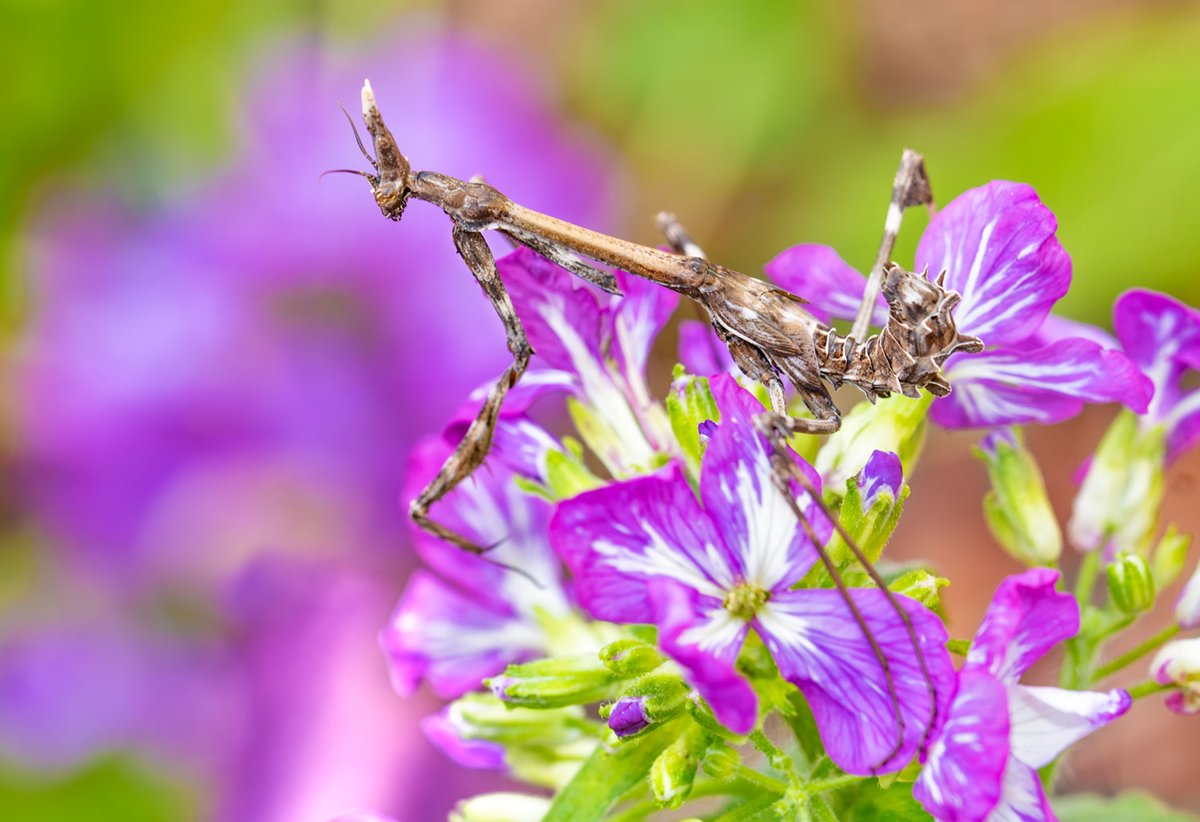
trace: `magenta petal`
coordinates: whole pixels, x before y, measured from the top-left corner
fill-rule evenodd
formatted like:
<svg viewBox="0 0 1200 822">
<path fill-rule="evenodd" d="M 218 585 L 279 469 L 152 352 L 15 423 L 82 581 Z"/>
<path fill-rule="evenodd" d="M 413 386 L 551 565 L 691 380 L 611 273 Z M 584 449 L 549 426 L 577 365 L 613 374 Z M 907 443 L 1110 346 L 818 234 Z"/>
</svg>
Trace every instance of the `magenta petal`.
<svg viewBox="0 0 1200 822">
<path fill-rule="evenodd" d="M 1013 755 L 1026 765 L 1039 769 L 1049 764 L 1070 745 L 1126 713 L 1133 703 L 1130 694 L 1120 688 L 1107 692 L 1075 691 L 1051 687 L 1033 687 L 1016 685 L 1009 688 L 1009 710 L 1011 718 L 1011 746 Z"/>
<path fill-rule="evenodd" d="M 782 675 L 798 686 L 809 702 L 828 755 L 845 771 L 856 774 L 898 771 L 912 758 L 933 717 L 929 688 L 903 623 L 881 590 L 852 590 L 854 600 L 888 662 L 904 722 L 903 745 L 890 759 L 898 738 L 898 722 L 884 672 L 869 643 L 838 591 L 825 589 L 803 589 L 775 592 L 753 623 L 775 659 Z M 944 717 L 954 686 L 954 673 L 945 644 L 947 634 L 940 620 L 928 609 L 908 597 L 897 595 L 897 599 L 911 619 L 937 696 L 939 716 Z"/>
<path fill-rule="evenodd" d="M 641 696 L 621 697 L 612 707 L 607 723 L 609 727 L 617 737 L 621 738 L 634 735 L 646 729 L 651 723 L 650 719 L 645 710 L 645 697 Z"/>
<path fill-rule="evenodd" d="M 617 271 L 617 280 L 623 296 L 614 303 L 611 314 L 612 353 L 628 385 L 644 384 L 647 359 L 654 340 L 678 305 L 680 298 L 678 294 L 651 282 Z"/>
<path fill-rule="evenodd" d="M 1090 340 L 1102 348 L 1114 350 L 1122 347 L 1116 337 L 1096 326 L 1050 313 L 1034 334 L 1021 341 L 1013 341 L 1012 345 L 1025 349 L 1037 349 L 1054 342 L 1071 338 L 1080 338 Z"/>
<path fill-rule="evenodd" d="M 444 698 L 454 698 L 479 687 L 482 680 L 503 670 L 507 664 L 534 656 L 544 649 L 544 636 L 536 624 L 456 591 L 429 574 L 419 571 L 414 573 L 388 624 L 380 633 L 379 642 L 388 659 L 393 684 L 401 695 L 411 694 L 422 680 L 428 681 L 433 690 Z"/>
<path fill-rule="evenodd" d="M 1010 757 L 1004 771 L 1000 797 L 993 812 L 991 819 L 1018 822 L 1056 822 L 1057 818 L 1045 794 L 1040 777 L 1035 769 L 1021 762 L 1014 757 Z"/>
<path fill-rule="evenodd" d="M 802 577 L 817 558 L 811 542 L 785 497 L 772 482 L 767 442 L 745 419 L 727 418 L 723 412 L 722 421 L 708 443 L 703 460 L 700 486 L 705 508 L 728 549 L 736 558 L 738 577 L 765 591 L 786 588 Z M 719 381 L 732 383 L 732 378 L 722 377 Z M 810 522 L 821 515 L 815 513 Z"/>
<path fill-rule="evenodd" d="M 513 473 L 503 465 L 489 461 L 433 507 L 430 515 L 438 522 L 485 547 L 494 546 L 483 559 L 440 540 L 411 524 L 415 546 L 422 559 L 445 577 L 498 609 L 513 601 L 546 606 L 553 612 L 564 609 L 559 564 L 545 535 L 552 505 L 519 489 Z M 405 508 L 440 468 L 455 446 L 439 437 L 426 438 L 413 450 L 402 496 Z M 515 419 L 504 422 L 502 440 L 510 450 L 522 445 L 509 437 L 518 436 Z M 521 569 L 521 575 L 504 566 Z"/>
<path fill-rule="evenodd" d="M 735 734 L 747 734 L 753 729 L 757 721 L 757 699 L 752 687 L 736 670 L 735 663 L 749 627 L 746 622 L 733 616 L 722 607 L 721 601 L 701 596 L 670 579 L 660 578 L 649 583 L 648 594 L 659 629 L 659 646 L 685 669 L 687 681 L 694 686 L 711 708 L 719 721 Z"/>
<path fill-rule="evenodd" d="M 679 329 L 679 360 L 692 375 L 709 376 L 728 373 L 735 367 L 727 348 L 716 335 L 709 324 L 693 320 L 680 322 Z"/>
<path fill-rule="evenodd" d="M 1075 415 L 1088 403 L 1121 402 L 1139 413 L 1145 410 L 1151 394 L 1151 385 L 1122 352 L 1102 349 L 1092 341 L 1076 338 L 1056 342 L 1034 351 L 1006 349 L 969 355 L 954 355 L 947 363 L 946 376 L 954 388 L 950 396 L 937 400 L 931 410 L 931 417 L 944 428 L 981 427 L 1026 423 L 1053 424 Z"/>
<path fill-rule="evenodd" d="M 1200 441 L 1200 390 L 1194 390 L 1173 408 L 1168 418 L 1167 460 L 1172 462 Z"/>
<path fill-rule="evenodd" d="M 560 503 L 549 525 L 551 544 L 574 573 L 578 600 L 593 616 L 618 623 L 652 622 L 654 612 L 646 597 L 646 582 L 657 577 L 679 581 L 710 597 L 721 600 L 737 579 L 737 560 L 724 545 L 708 514 L 701 508 L 679 466 L 674 463 L 657 474 L 608 485 Z"/>
<path fill-rule="evenodd" d="M 1155 392 L 1148 412 L 1152 422 L 1170 421 L 1181 398 L 1180 379 L 1186 370 L 1200 368 L 1200 312 L 1166 295 L 1136 288 L 1121 295 L 1114 306 L 1114 326 L 1125 350 L 1153 383 Z M 1172 443 L 1171 453 L 1176 454 L 1187 446 L 1182 442 Z"/>
<path fill-rule="evenodd" d="M 426 737 L 456 763 L 468 768 L 498 770 L 506 767 L 503 746 L 490 740 L 464 738 L 452 717 L 453 705 L 448 705 L 440 711 L 423 718 L 420 723 L 420 728 Z"/>
<path fill-rule="evenodd" d="M 924 767 L 913 788 L 913 795 L 932 816 L 946 822 L 977 822 L 985 819 L 996 804 L 1001 794 L 1003 776 L 1009 756 L 1009 718 L 1005 686 L 988 672 L 968 669 L 959 674 L 958 687 L 947 718 L 924 763 Z"/>
<path fill-rule="evenodd" d="M 981 337 L 989 346 L 1018 341 L 1033 333 L 1044 321 L 1052 305 L 1067 292 L 1071 278 L 1071 260 L 1055 236 L 1058 221 L 1029 185 L 1000 181 L 994 181 L 961 194 L 934 217 L 921 239 L 916 254 L 916 268 L 928 267 L 931 274 L 947 271 L 946 286 L 960 293 L 964 300 L 954 315 L 960 331 Z"/>
<path fill-rule="evenodd" d="M 764 267 L 769 280 L 809 302 L 806 309 L 824 323 L 832 319 L 854 320 L 862 302 L 866 278 L 842 259 L 832 247 L 816 244 L 802 244 L 784 250 Z M 873 325 L 882 326 L 887 322 L 887 302 L 880 295 L 872 320 Z"/>
<path fill-rule="evenodd" d="M 871 508 L 881 493 L 889 493 L 894 501 L 899 499 L 903 485 L 903 467 L 899 458 L 894 452 L 875 450 L 859 473 L 857 479 L 859 492 L 862 500 L 862 507 L 864 511 Z"/>
<path fill-rule="evenodd" d="M 603 348 L 606 319 L 596 297 L 567 271 L 523 246 L 498 261 L 499 272 L 508 290 L 532 346 L 538 357 L 553 368 L 576 374 L 603 361 Z"/>
<path fill-rule="evenodd" d="M 968 657 L 967 666 L 985 668 L 1005 683 L 1013 683 L 1054 645 L 1075 635 L 1080 628 L 1079 606 L 1071 595 L 1054 590 L 1060 576 L 1057 570 L 1035 567 L 1022 573 L 1007 577 L 998 588 L 975 636 Z"/>
</svg>

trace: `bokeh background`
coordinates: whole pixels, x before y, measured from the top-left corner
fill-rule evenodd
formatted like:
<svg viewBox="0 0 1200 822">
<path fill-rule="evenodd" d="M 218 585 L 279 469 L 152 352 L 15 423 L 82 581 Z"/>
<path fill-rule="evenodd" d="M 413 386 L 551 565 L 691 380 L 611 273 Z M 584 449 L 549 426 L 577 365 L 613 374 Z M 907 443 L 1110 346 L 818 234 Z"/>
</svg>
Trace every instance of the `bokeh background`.
<svg viewBox="0 0 1200 822">
<path fill-rule="evenodd" d="M 466 176 L 478 173 L 527 205 L 653 244 L 652 213 L 676 210 L 713 257 L 749 272 L 797 241 L 829 242 L 862 267 L 872 260 L 900 148 L 923 151 L 940 201 L 994 177 L 1031 182 L 1058 216 L 1076 276 L 1062 313 L 1107 327 L 1112 299 L 1129 286 L 1155 287 L 1200 304 L 1200 5 L 1136 0 L 877 0 L 738 3 L 538 0 L 381 3 L 4 0 L 0 4 L 0 358 L 0 816 L 25 819 L 320 820 L 352 807 L 373 807 L 406 820 L 441 818 L 457 798 L 504 782 L 450 767 L 415 730 L 435 700 L 395 698 L 375 639 L 412 566 L 398 493 L 408 449 L 504 363 L 502 331 L 454 254 L 444 218 L 414 204 L 401 227 L 381 221 L 360 179 L 316 176 L 327 168 L 364 166 L 337 103 L 354 110 L 361 76 L 370 75 L 404 150 L 417 165 Z M 955 635 L 969 636 L 1000 576 L 1018 569 L 989 539 L 978 508 L 987 480 L 969 452 L 972 434 L 933 433 L 894 551 L 934 559 L 954 582 L 946 597 Z M 1195 728 L 1149 699 L 1071 758 L 1066 787 L 1107 792 L 1143 786 L 1181 807 L 1200 811 Z M 1073 475 L 1114 413 L 1102 407 L 1058 428 L 1029 432 L 1060 515 L 1069 515 Z M 1170 469 L 1165 516 L 1200 531 L 1196 453 Z M 910 259 L 925 216 L 909 216 L 896 259 Z M 663 344 L 656 373 L 663 388 L 675 352 Z"/>
</svg>

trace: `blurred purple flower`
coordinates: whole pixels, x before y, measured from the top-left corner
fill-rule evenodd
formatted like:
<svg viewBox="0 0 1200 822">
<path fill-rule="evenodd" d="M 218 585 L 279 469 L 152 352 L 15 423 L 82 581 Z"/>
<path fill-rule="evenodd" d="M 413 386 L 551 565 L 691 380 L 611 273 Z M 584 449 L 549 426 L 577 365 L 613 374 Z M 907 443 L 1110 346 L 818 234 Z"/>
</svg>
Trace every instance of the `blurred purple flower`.
<svg viewBox="0 0 1200 822">
<path fill-rule="evenodd" d="M 914 795 L 936 819 L 958 822 L 992 819 L 1055 820 L 1036 770 L 1050 763 L 1068 746 L 1128 711 L 1132 701 L 1123 689 L 1102 693 L 1018 685 L 1017 680 L 1054 645 L 1075 635 L 1079 629 L 1079 607 L 1072 596 L 1054 591 L 1059 575 L 1055 570 L 1036 568 L 1006 579 L 999 587 L 973 641 L 967 660 L 958 676 L 956 693 L 945 723 L 930 748 L 923 769 L 914 786 Z"/>
<path fill-rule="evenodd" d="M 1167 461 L 1171 462 L 1200 440 L 1200 390 L 1184 391 L 1180 382 L 1188 370 L 1200 371 L 1200 311 L 1164 294 L 1142 289 L 1135 289 L 1123 293 L 1114 304 L 1114 327 L 1124 350 L 1153 386 L 1153 396 L 1142 420 L 1144 426 L 1164 425 L 1167 433 Z"/>
<path fill-rule="evenodd" d="M 770 478 L 769 445 L 753 428 L 752 419 L 763 407 L 728 376 L 711 381 L 722 419 L 704 454 L 698 501 L 677 463 L 653 475 L 606 486 L 561 503 L 550 523 L 551 540 L 575 575 L 579 602 L 597 618 L 616 622 L 658 624 L 660 646 L 680 664 L 721 721 L 737 733 L 748 733 L 757 723 L 757 699 L 749 683 L 734 669 L 737 656 L 750 627 L 764 640 L 785 678 L 797 685 L 809 701 L 829 757 L 849 773 L 900 769 L 911 757 L 930 718 L 929 692 L 903 625 L 879 590 L 855 590 L 852 596 L 888 659 L 905 723 L 904 745 L 884 764 L 896 741 L 897 721 L 879 663 L 839 593 L 830 589 L 792 589 L 817 559 L 812 544 Z M 953 677 L 941 622 L 921 605 L 901 595 L 898 599 L 912 619 L 939 697 L 948 699 Z M 832 526 L 805 496 L 808 515 L 822 539 L 828 539 Z M 820 480 L 810 466 L 794 457 L 815 485 Z"/>
<path fill-rule="evenodd" d="M 210 793 L 223 819 L 322 818 L 360 801 L 406 816 L 452 801 L 416 764 L 422 755 L 403 731 L 409 707 L 393 699 L 369 637 L 385 620 L 404 531 L 395 499 L 407 451 L 422 432 L 436 430 L 470 388 L 501 371 L 507 358 L 502 327 L 454 251 L 448 222 L 436 209 L 411 209 L 402 228 L 382 220 L 361 179 L 316 179 L 323 169 L 364 164 L 335 101 L 353 98 L 364 75 L 420 116 L 397 134 L 417 164 L 465 177 L 482 171 L 508 194 L 576 221 L 603 226 L 608 205 L 605 177 L 593 148 L 565 135 L 532 92 L 530 78 L 461 38 L 411 25 L 380 40 L 387 48 L 341 54 L 287 45 L 268 61 L 244 104 L 237 160 L 166 205 L 140 215 L 111 198 L 58 195 L 37 221 L 30 255 L 36 310 L 20 342 L 8 397 L 22 450 L 16 455 L 24 506 L 98 598 L 111 600 L 115 628 L 141 649 L 72 662 L 88 669 L 70 682 L 0 692 L 3 700 L 38 698 L 36 712 L 23 713 L 14 750 L 64 751 L 72 758 L 119 743 L 157 750 L 137 728 L 78 729 L 61 720 L 150 692 L 165 671 L 136 629 L 149 605 L 178 598 L 213 614 L 220 669 L 216 677 L 196 673 L 195 686 L 245 708 L 245 720 L 229 733 L 209 722 L 220 783 Z M 250 594 L 262 583 L 258 556 L 281 547 L 293 553 L 275 573 L 287 588 Z M 161 730 L 164 760 L 193 758 L 199 743 L 188 734 Z M 163 729 L 175 728 L 190 701 L 158 699 L 152 712 Z M 39 653 L 28 649 L 24 673 L 6 660 L 5 682 L 35 682 Z M 93 685 L 114 671 L 109 681 L 123 696 Z M 180 633 L 180 651 L 195 643 Z"/>
<path fill-rule="evenodd" d="M 978 427 L 1030 422 L 1055 423 L 1078 413 L 1085 403 L 1121 401 L 1139 413 L 1144 411 L 1151 391 L 1127 356 L 1097 341 L 1095 333 L 1080 333 L 1078 325 L 1050 321 L 1050 307 L 1066 293 L 1071 277 L 1071 261 L 1055 236 L 1058 222 L 1030 186 L 996 180 L 958 196 L 931 221 L 919 243 L 915 261 L 917 270 L 946 271 L 946 287 L 963 295 L 954 316 L 960 332 L 981 337 L 989 349 L 982 354 L 955 354 L 946 361 L 946 377 L 955 389 L 950 396 L 934 401 L 930 414 L 937 423 L 949 427 Z M 826 245 L 798 245 L 781 253 L 765 267 L 770 280 L 810 301 L 809 310 L 823 320 L 854 318 L 866 280 Z M 881 296 L 874 324 L 884 324 L 886 305 Z M 1049 321 L 1053 339 L 1041 334 Z"/>
</svg>

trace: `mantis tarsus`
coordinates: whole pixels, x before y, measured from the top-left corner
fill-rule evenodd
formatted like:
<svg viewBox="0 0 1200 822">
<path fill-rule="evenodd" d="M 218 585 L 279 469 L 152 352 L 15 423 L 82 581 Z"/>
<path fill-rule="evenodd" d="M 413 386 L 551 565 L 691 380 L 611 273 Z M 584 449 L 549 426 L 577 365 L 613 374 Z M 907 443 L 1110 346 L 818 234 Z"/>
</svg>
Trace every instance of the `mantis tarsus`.
<svg viewBox="0 0 1200 822">
<path fill-rule="evenodd" d="M 825 385 L 853 384 L 873 400 L 897 392 L 916 398 L 922 386 L 939 397 L 951 389 L 941 376 L 941 364 L 955 351 L 981 351 L 981 340 L 957 332 L 951 313 L 960 296 L 943 288 L 944 272 L 935 281 L 888 262 L 905 207 L 933 202 L 921 156 L 906 150 L 896 177 L 883 240 L 854 333 L 844 337 L 806 312 L 803 299 L 771 284 L 709 261 L 677 222 L 663 214 L 658 221 L 676 253 L 651 248 L 580 227 L 521 206 L 482 181 L 465 181 L 433 171 L 414 172 L 383 120 L 368 82 L 362 90 L 363 117 L 374 144 L 375 158 L 362 149 L 376 173 L 355 172 L 367 178 L 379 208 L 387 218 L 399 221 L 410 198 L 431 202 L 451 217 L 454 245 L 492 303 L 504 325 L 513 362 L 495 384 L 456 449 L 433 480 L 411 504 L 410 515 L 425 530 L 472 553 L 483 554 L 488 550 L 431 519 L 429 509 L 473 472 L 488 454 L 502 401 L 525 370 L 533 353 L 482 232 L 494 229 L 604 290 L 619 294 L 614 277 L 587 261 L 595 261 L 657 283 L 695 301 L 704 311 L 741 372 L 765 385 L 771 405 L 755 423 L 772 444 L 774 481 L 804 527 L 883 669 L 897 723 L 897 746 L 877 767 L 887 764 L 904 745 L 904 721 L 888 662 L 790 489 L 793 479 L 821 506 L 821 496 L 788 456 L 787 438 L 796 433 L 829 434 L 839 429 L 840 415 Z M 921 748 L 936 723 L 937 698 L 911 621 L 839 520 L 825 513 L 904 622 L 926 678 L 932 714 Z M 880 333 L 863 339 L 880 288 L 890 307 L 887 321 Z M 785 376 L 813 416 L 799 419 L 786 413 Z"/>
</svg>

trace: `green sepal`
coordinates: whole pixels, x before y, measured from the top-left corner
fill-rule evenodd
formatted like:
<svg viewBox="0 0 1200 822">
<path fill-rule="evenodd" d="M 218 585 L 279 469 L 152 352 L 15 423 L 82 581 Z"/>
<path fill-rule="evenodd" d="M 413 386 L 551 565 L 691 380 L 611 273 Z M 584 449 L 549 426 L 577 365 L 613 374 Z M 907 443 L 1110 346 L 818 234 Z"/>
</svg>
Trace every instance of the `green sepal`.
<svg viewBox="0 0 1200 822">
<path fill-rule="evenodd" d="M 1155 584 L 1159 590 L 1165 589 L 1177 579 L 1185 567 L 1192 538 L 1190 534 L 1180 533 L 1176 525 L 1172 523 L 1161 538 L 1152 553 L 1152 567 Z"/>
<path fill-rule="evenodd" d="M 545 457 L 548 497 L 552 501 L 568 499 L 586 491 L 604 486 L 604 481 L 595 475 L 584 465 L 581 455 L 568 446 L 568 450 L 561 451 L 555 450 L 549 451 Z M 578 445 L 577 440 L 571 444 Z"/>
<path fill-rule="evenodd" d="M 906 572 L 888 585 L 889 589 L 895 593 L 907 596 L 919 602 L 936 613 L 941 613 L 942 607 L 940 591 L 951 584 L 949 580 L 924 569 L 917 569 Z"/>
<path fill-rule="evenodd" d="M 719 412 L 707 378 L 688 375 L 682 365 L 675 365 L 674 380 L 666 399 L 667 411 L 672 431 L 681 449 L 691 477 L 698 477 L 706 445 L 697 430 L 702 421 L 719 421 Z"/>
<path fill-rule="evenodd" d="M 666 661 L 666 657 L 653 646 L 634 638 L 625 638 L 605 645 L 599 652 L 600 661 L 615 674 L 624 677 L 638 676 L 653 671 Z"/>
<path fill-rule="evenodd" d="M 583 704 L 611 699 L 617 684 L 623 679 L 602 663 L 596 653 L 561 657 L 553 657 L 507 667 L 503 674 L 486 680 L 484 684 L 491 688 L 494 694 L 509 705 L 541 709 Z"/>
<path fill-rule="evenodd" d="M 983 499 L 984 517 L 993 535 L 1009 554 L 1027 566 L 1051 566 L 1057 563 L 1062 551 L 1062 537 L 1058 522 L 1049 501 L 1041 471 L 1033 455 L 1025 446 L 1019 429 L 1013 428 L 1011 441 L 995 434 L 984 442 L 990 444 L 973 447 L 974 454 L 986 464 L 992 488 Z"/>
<path fill-rule="evenodd" d="M 708 743 L 708 735 L 694 723 L 656 758 L 650 769 L 650 785 L 655 798 L 661 807 L 676 809 L 686 800 L 692 789 L 701 760 Z"/>
</svg>

